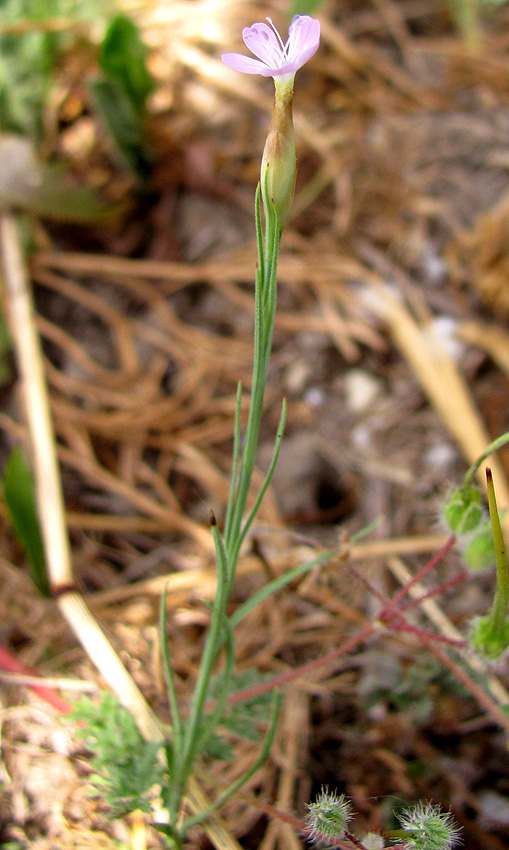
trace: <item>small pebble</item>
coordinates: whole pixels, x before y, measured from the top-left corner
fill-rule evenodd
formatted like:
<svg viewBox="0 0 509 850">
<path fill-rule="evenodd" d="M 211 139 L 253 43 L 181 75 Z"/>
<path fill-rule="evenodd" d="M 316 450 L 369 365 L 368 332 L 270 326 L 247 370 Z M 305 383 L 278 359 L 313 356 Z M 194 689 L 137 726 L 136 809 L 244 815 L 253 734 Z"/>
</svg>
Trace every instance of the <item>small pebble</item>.
<svg viewBox="0 0 509 850">
<path fill-rule="evenodd" d="M 345 391 L 348 408 L 354 413 L 358 414 L 366 411 L 379 394 L 381 389 L 379 381 L 368 373 L 359 369 L 352 369 L 345 375 Z"/>
<path fill-rule="evenodd" d="M 477 795 L 477 799 L 480 809 L 480 816 L 481 820 L 486 827 L 490 827 L 494 825 L 506 827 L 509 823 L 509 798 L 493 790 L 487 789 L 480 791 Z"/>
<path fill-rule="evenodd" d="M 427 449 L 424 455 L 425 464 L 432 469 L 439 471 L 446 469 L 451 466 L 457 460 L 457 453 L 453 446 L 448 443 L 439 443 Z"/>
<path fill-rule="evenodd" d="M 432 322 L 432 331 L 430 334 L 430 346 L 436 345 L 436 339 L 437 337 L 446 353 L 456 362 L 459 362 L 464 355 L 466 350 L 463 344 L 456 335 L 458 324 L 457 320 L 448 316 L 442 315 L 434 318 Z"/>
<path fill-rule="evenodd" d="M 311 407 L 316 409 L 320 407 L 324 404 L 325 400 L 325 394 L 322 388 L 318 387 L 312 387 L 305 393 L 305 400 L 307 404 Z"/>
</svg>

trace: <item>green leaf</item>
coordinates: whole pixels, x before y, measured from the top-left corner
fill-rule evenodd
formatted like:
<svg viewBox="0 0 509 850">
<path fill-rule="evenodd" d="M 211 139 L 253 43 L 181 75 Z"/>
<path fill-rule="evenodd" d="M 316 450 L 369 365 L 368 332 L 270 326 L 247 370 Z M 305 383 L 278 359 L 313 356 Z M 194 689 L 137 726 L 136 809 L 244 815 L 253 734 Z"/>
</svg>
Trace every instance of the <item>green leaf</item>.
<svg viewBox="0 0 509 850">
<path fill-rule="evenodd" d="M 137 25 L 128 17 L 124 15 L 117 15 L 111 22 L 105 35 L 99 60 L 100 67 L 106 78 L 117 81 L 128 97 L 136 113 L 140 116 L 144 113 L 147 98 L 154 89 L 154 82 L 148 71 L 146 62 L 148 49 L 141 39 Z"/>
<path fill-rule="evenodd" d="M 259 591 L 243 603 L 234 613 L 229 619 L 231 628 L 234 629 L 248 613 L 249 613 L 259 604 L 277 591 L 283 588 L 292 581 L 319 565 L 331 559 L 335 553 L 334 550 L 326 550 L 311 560 L 293 568 L 267 584 Z"/>
<path fill-rule="evenodd" d="M 201 747 L 203 753 L 216 760 L 223 761 L 230 761 L 233 759 L 234 755 L 232 748 L 224 738 L 212 732 L 204 741 Z"/>
<path fill-rule="evenodd" d="M 489 614 L 485 616 L 476 618 L 471 625 L 471 630 L 470 641 L 472 645 L 477 651 L 481 652 L 488 658 L 494 660 L 498 658 L 506 651 L 509 646 L 509 621 L 506 621 L 501 628 L 495 628 L 492 615 Z"/>
<path fill-rule="evenodd" d="M 481 504 L 481 498 L 479 488 L 465 484 L 450 494 L 443 509 L 443 516 L 451 531 L 459 536 L 466 534 L 476 529 L 480 524 L 485 516 Z"/>
<path fill-rule="evenodd" d="M 253 742 L 259 741 L 260 735 L 257 725 L 267 722 L 271 712 L 272 695 L 269 691 L 244 701 L 226 704 L 223 716 L 218 721 L 217 725 L 221 727 L 227 732 L 237 737 Z M 229 682 L 228 695 L 253 687 L 265 681 L 267 677 L 261 675 L 255 670 L 248 670 L 243 673 L 234 675 Z M 207 736 L 200 746 L 202 751 L 217 758 L 226 759 L 233 759 L 233 753 L 226 742 L 215 734 Z M 220 673 L 212 678 L 209 688 L 208 699 L 214 702 L 220 698 L 224 687 L 224 674 Z"/>
<path fill-rule="evenodd" d="M 490 523 L 485 523 L 477 532 L 473 538 L 462 551 L 463 558 L 469 568 L 475 570 L 483 570 L 493 565 L 495 561 L 495 553 L 492 530 Z"/>
<path fill-rule="evenodd" d="M 103 76 L 93 81 L 89 85 L 99 114 L 122 162 L 136 178 L 143 182 L 147 179 L 151 166 L 151 158 L 145 140 L 146 99 L 154 89 L 154 83 L 148 71 L 146 62 L 148 50 L 141 39 L 136 24 L 126 15 L 116 15 L 111 22 L 104 37 L 99 58 L 99 63 Z"/>
<path fill-rule="evenodd" d="M 144 812 L 151 812 L 150 790 L 162 781 L 163 770 L 158 761 L 159 743 L 144 740 L 133 717 L 117 700 L 113 695 L 106 693 L 98 704 L 84 697 L 75 705 L 71 718 L 84 724 L 83 728 L 78 728 L 77 733 L 94 753 L 91 763 L 95 773 L 92 779 L 92 785 L 100 790 L 116 816 L 138 809 Z"/>
<path fill-rule="evenodd" d="M 0 388 L 6 385 L 12 380 L 12 371 L 9 359 L 9 353 L 11 350 L 11 340 L 9 335 L 8 328 L 3 315 L 0 310 Z"/>
<path fill-rule="evenodd" d="M 231 733 L 242 739 L 250 741 L 254 743 L 260 738 L 256 724 L 253 719 L 248 716 L 242 716 L 239 711 L 233 713 L 224 720 L 225 725 Z"/>
<path fill-rule="evenodd" d="M 16 446 L 12 451 L 4 470 L 3 483 L 4 498 L 7 505 L 14 529 L 24 548 L 31 566 L 32 576 L 35 585 L 42 594 L 47 597 L 51 596 L 47 575 L 43 544 L 36 507 L 34 483 L 31 471 L 26 461 L 21 447 Z"/>
<path fill-rule="evenodd" d="M 48 20 L 58 18 L 68 21 L 68 28 L 59 32 L 44 32 L 44 26 L 31 32 L 0 34 L 0 128 L 5 132 L 15 132 L 28 136 L 35 141 L 40 141 L 44 133 L 44 112 L 51 90 L 56 83 L 62 54 L 80 46 L 73 25 L 91 23 L 95 27 L 106 24 L 106 19 L 111 16 L 108 8 L 111 4 L 110 0 L 0 0 L 0 23 L 8 27 L 23 20 L 44 24 Z"/>
<path fill-rule="evenodd" d="M 150 171 L 150 157 L 144 141 L 143 121 L 133 105 L 122 84 L 115 78 L 105 78 L 92 81 L 89 84 L 96 108 L 114 145 L 121 160 L 133 175 L 142 181 L 146 180 Z"/>
</svg>

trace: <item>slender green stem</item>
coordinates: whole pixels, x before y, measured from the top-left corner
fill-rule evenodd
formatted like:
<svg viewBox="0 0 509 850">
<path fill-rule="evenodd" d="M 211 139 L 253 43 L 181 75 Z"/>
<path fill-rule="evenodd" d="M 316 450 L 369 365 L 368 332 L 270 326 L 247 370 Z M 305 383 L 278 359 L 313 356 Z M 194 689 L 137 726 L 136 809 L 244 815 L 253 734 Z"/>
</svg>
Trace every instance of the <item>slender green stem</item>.
<svg viewBox="0 0 509 850">
<path fill-rule="evenodd" d="M 223 537 L 213 519 L 212 526 L 217 568 L 217 587 L 209 630 L 202 655 L 188 718 L 183 729 L 177 719 L 178 745 L 172 750 L 174 767 L 173 785 L 170 796 L 170 822 L 175 823 L 181 798 L 184 793 L 197 750 L 221 720 L 234 666 L 234 647 L 232 631 L 226 617 L 226 606 L 233 584 L 241 545 L 254 519 L 273 474 L 280 449 L 286 417 L 286 404 L 284 403 L 275 443 L 273 458 L 260 492 L 248 517 L 244 520 L 245 510 L 255 464 L 274 325 L 277 295 L 276 272 L 282 232 L 276 211 L 271 207 L 265 210 L 265 234 L 262 236 L 260 201 L 260 187 L 257 188 L 255 212 L 258 258 L 255 289 L 255 318 L 253 372 L 250 403 L 243 450 L 240 453 L 240 420 L 242 387 L 238 385 L 235 415 L 232 472 Z M 204 721 L 204 707 L 214 666 L 222 647 L 226 641 L 226 664 L 221 695 L 212 714 Z M 164 657 L 172 715 L 178 717 L 174 684 L 167 649 Z M 262 761 L 258 760 L 253 768 L 219 798 L 218 806 L 248 779 Z M 275 726 L 275 716 L 270 731 L 261 759 L 265 759 L 272 742 Z M 196 822 L 192 818 L 185 826 Z"/>
<path fill-rule="evenodd" d="M 190 817 L 183 822 L 182 829 L 187 831 L 192 827 L 204 821 L 224 804 L 233 794 L 237 792 L 243 787 L 262 765 L 268 757 L 274 741 L 281 700 L 279 692 L 274 692 L 272 703 L 272 708 L 268 731 L 265 739 L 263 748 L 258 757 L 251 767 L 235 781 L 222 793 L 211 807 L 206 811 Z"/>
<path fill-rule="evenodd" d="M 216 596 L 213 605 L 211 622 L 202 656 L 197 680 L 185 729 L 179 779 L 183 790 L 186 785 L 191 769 L 199 737 L 199 731 L 203 717 L 203 708 L 206 700 L 214 663 L 221 645 L 224 626 L 227 597 L 228 575 L 226 556 L 222 539 L 214 517 L 212 529 L 216 553 L 216 562 L 218 571 Z"/>
<path fill-rule="evenodd" d="M 160 615 L 161 647 L 174 733 L 173 742 L 165 744 L 171 781 L 166 802 L 169 813 L 169 826 L 157 825 L 175 844 L 179 844 L 189 828 L 205 819 L 246 783 L 267 757 L 274 739 L 280 697 L 274 698 L 270 725 L 261 754 L 252 767 L 226 790 L 209 810 L 179 823 L 180 808 L 197 752 L 221 722 L 229 695 L 234 668 L 235 654 L 232 624 L 227 620 L 226 607 L 233 585 L 241 546 L 254 520 L 273 475 L 280 450 L 286 418 L 286 401 L 283 406 L 270 466 L 254 505 L 245 519 L 246 507 L 256 460 L 264 398 L 273 336 L 277 297 L 277 266 L 282 233 L 282 228 L 267 183 L 269 170 L 267 165 L 264 188 L 258 185 L 255 202 L 255 218 L 258 259 L 256 271 L 253 373 L 247 425 L 242 452 L 240 432 L 242 385 L 238 384 L 235 411 L 232 469 L 223 535 L 219 531 L 214 517 L 211 524 L 216 557 L 217 585 L 210 625 L 203 649 L 197 678 L 187 720 L 183 724 L 179 716 L 174 678 L 165 637 L 166 627 L 166 596 L 164 592 Z M 209 716 L 203 716 L 214 666 L 225 643 L 225 669 L 217 702 Z M 286 578 L 271 585 L 272 591 L 285 584 Z M 262 231 L 262 195 L 263 199 L 265 232 Z M 287 114 L 291 124 L 291 108 Z"/>
<path fill-rule="evenodd" d="M 263 239 L 261 219 L 261 186 L 259 182 L 255 196 L 255 223 L 257 247 L 258 266 L 259 267 L 262 275 L 261 282 L 263 288 Z"/>
<path fill-rule="evenodd" d="M 172 740 L 166 744 L 168 766 L 172 784 L 168 801 L 168 808 L 170 824 L 174 824 L 177 820 L 181 802 L 181 796 L 180 769 L 182 753 L 182 725 L 178 707 L 178 703 L 166 632 L 166 607 L 167 589 L 165 585 L 161 598 L 159 622 L 159 640 L 165 678 L 169 701 L 172 729 Z"/>
<path fill-rule="evenodd" d="M 225 547 L 227 552 L 229 572 L 233 576 L 236 565 L 231 556 L 231 548 L 239 534 L 252 472 L 248 469 L 252 457 L 252 466 L 254 466 L 254 457 L 263 397 L 265 383 L 261 374 L 263 345 L 263 331 L 261 297 L 263 274 L 262 266 L 258 266 L 256 274 L 255 297 L 254 353 L 252 385 L 250 404 L 240 473 L 235 498 L 235 503 L 229 519 L 229 524 L 225 529 Z M 253 436 L 256 442 L 253 447 Z"/>
<path fill-rule="evenodd" d="M 234 670 L 235 655 L 233 633 L 228 620 L 225 620 L 225 640 L 226 656 L 224 672 L 221 683 L 221 691 L 215 707 L 213 711 L 206 720 L 199 741 L 199 746 L 202 746 L 210 735 L 218 725 L 224 715 L 225 709 L 230 691 L 230 688 Z"/>
<path fill-rule="evenodd" d="M 463 482 L 465 484 L 469 483 L 474 477 L 482 464 L 490 455 L 504 446 L 509 442 L 509 432 L 506 432 L 491 442 L 471 467 L 466 472 Z"/>
<path fill-rule="evenodd" d="M 225 518 L 225 536 L 231 525 L 231 516 L 235 506 L 239 457 L 240 453 L 240 423 L 242 392 L 242 384 L 240 380 L 237 386 L 237 390 L 234 425 L 233 452 L 231 476 L 229 494 Z"/>
<path fill-rule="evenodd" d="M 159 629 L 159 634 L 160 646 L 163 664 L 163 668 L 169 699 L 171 717 L 173 749 L 177 752 L 180 745 L 182 730 L 181 720 L 180 718 L 173 671 L 170 658 L 168 643 L 166 636 L 166 609 L 167 587 L 165 586 L 162 594 L 160 606 Z"/>
<path fill-rule="evenodd" d="M 255 294 L 255 334 L 253 375 L 250 405 L 238 484 L 235 495 L 235 504 L 227 517 L 228 522 L 225 528 L 225 548 L 227 554 L 230 588 L 233 582 L 238 554 L 243 518 L 255 463 L 265 389 L 268 371 L 274 324 L 277 292 L 276 281 L 277 263 L 281 238 L 281 229 L 279 225 L 277 214 L 273 209 L 265 210 L 265 240 L 261 239 L 260 206 L 260 193 L 257 191 L 256 213 L 258 260 Z"/>
<path fill-rule="evenodd" d="M 278 426 L 272 459 L 268 471 L 254 505 L 248 517 L 245 521 L 241 532 L 233 548 L 232 560 L 236 563 L 244 539 L 255 518 L 265 494 L 269 486 L 276 467 L 285 427 L 287 410 L 286 400 L 283 400 L 282 411 L 280 421 Z"/>
<path fill-rule="evenodd" d="M 497 505 L 491 470 L 487 468 L 486 472 L 489 510 L 492 529 L 497 571 L 496 588 L 494 600 L 490 615 L 490 619 L 494 635 L 502 634 L 508 613 L 509 599 L 509 568 L 505 546 Z"/>
</svg>

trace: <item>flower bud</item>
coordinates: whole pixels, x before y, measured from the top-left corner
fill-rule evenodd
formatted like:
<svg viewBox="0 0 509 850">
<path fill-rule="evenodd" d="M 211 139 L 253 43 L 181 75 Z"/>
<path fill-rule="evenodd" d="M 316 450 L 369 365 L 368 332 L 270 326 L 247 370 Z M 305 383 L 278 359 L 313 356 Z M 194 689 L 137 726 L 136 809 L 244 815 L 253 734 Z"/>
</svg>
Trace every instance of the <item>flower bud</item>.
<svg viewBox="0 0 509 850">
<path fill-rule="evenodd" d="M 293 92 L 293 86 L 276 86 L 276 90 L 271 121 L 263 153 L 261 168 L 261 189 L 263 202 L 266 213 L 271 205 L 276 209 L 280 228 L 283 227 L 293 200 L 296 174 L 296 158 L 292 112 Z"/>
</svg>

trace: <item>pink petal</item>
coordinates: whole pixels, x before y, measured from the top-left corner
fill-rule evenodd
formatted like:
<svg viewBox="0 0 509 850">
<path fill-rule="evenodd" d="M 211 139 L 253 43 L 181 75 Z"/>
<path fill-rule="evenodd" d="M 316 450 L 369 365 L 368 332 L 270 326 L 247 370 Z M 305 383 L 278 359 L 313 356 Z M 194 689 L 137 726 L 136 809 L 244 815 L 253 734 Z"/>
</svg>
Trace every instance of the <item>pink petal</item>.
<svg viewBox="0 0 509 850">
<path fill-rule="evenodd" d="M 222 61 L 229 67 L 234 70 L 247 74 L 259 74 L 263 76 L 272 76 L 273 71 L 260 61 L 237 53 L 226 53 L 222 55 Z"/>
<path fill-rule="evenodd" d="M 244 28 L 243 33 L 243 38 L 244 42 L 248 48 L 257 58 L 261 60 L 270 68 L 279 68 L 282 58 L 282 50 L 274 31 L 265 23 L 256 23 L 249 27 Z"/>
<path fill-rule="evenodd" d="M 258 74 L 263 76 L 286 77 L 290 80 L 297 70 L 309 60 L 318 49 L 320 38 L 320 21 L 305 15 L 294 17 L 289 29 L 289 36 L 284 50 L 278 39 L 277 31 L 261 21 L 243 29 L 243 38 L 246 45 L 257 58 L 256 60 L 241 54 L 231 53 L 223 54 L 223 61 L 232 69 L 249 74 Z"/>
<path fill-rule="evenodd" d="M 300 68 L 302 63 L 296 61 L 294 62 L 288 62 L 276 69 L 272 69 L 270 74 L 273 78 L 285 76 L 291 77 L 295 75 L 296 71 Z"/>
<path fill-rule="evenodd" d="M 287 44 L 288 65 L 292 65 L 292 71 L 295 71 L 307 62 L 316 52 L 319 46 L 320 38 L 320 25 L 319 21 L 308 16 L 295 16 L 293 19 L 289 29 L 289 36 Z"/>
</svg>

